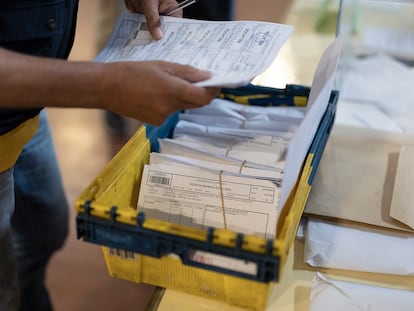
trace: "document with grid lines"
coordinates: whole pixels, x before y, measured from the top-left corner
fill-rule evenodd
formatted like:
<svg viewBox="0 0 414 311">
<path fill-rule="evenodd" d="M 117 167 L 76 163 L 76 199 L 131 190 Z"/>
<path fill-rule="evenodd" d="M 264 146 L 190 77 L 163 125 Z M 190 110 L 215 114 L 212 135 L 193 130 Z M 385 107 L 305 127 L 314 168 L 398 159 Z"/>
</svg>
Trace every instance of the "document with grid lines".
<svg viewBox="0 0 414 311">
<path fill-rule="evenodd" d="M 199 86 L 233 87 L 245 85 L 268 68 L 276 57 L 280 49 L 291 34 L 293 27 L 289 25 L 257 21 L 208 21 L 161 16 L 161 20 L 163 28 L 163 38 L 157 41 L 152 39 L 144 16 L 140 14 L 124 13 L 118 18 L 111 35 L 105 47 L 97 57 L 96 61 L 104 62 L 125 61 L 148 61 L 161 60 L 190 65 L 200 69 L 212 71 L 213 75 L 209 80 L 198 82 Z"/>
</svg>

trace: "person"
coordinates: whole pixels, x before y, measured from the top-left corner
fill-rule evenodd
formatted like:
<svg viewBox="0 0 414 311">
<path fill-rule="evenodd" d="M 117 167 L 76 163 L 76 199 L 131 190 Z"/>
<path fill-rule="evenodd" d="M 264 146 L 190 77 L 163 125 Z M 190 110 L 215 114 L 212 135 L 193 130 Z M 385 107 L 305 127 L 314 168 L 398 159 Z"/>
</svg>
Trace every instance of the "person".
<svg viewBox="0 0 414 311">
<path fill-rule="evenodd" d="M 218 94 L 219 89 L 198 87 L 192 83 L 210 78 L 211 74 L 188 66 L 161 61 L 104 63 L 66 61 L 74 40 L 78 0 L 5 0 L 0 6 L 0 249 L 0 311 L 28 310 L 39 311 L 54 309 L 44 282 L 49 258 L 64 244 L 68 229 L 68 207 L 44 106 L 65 107 L 98 108 L 111 111 L 155 125 L 161 124 L 167 116 L 179 109 L 199 107 L 208 103 Z M 151 35 L 156 39 L 162 38 L 159 14 L 178 3 L 173 0 L 125 0 L 126 7 L 133 12 L 142 12 L 146 16 Z"/>
</svg>

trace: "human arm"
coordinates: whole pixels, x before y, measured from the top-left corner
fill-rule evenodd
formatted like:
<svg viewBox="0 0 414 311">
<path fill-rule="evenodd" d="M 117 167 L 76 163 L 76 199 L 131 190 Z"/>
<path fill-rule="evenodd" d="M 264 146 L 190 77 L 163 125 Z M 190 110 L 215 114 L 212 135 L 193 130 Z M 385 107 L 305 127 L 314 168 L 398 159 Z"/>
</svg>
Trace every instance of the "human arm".
<svg viewBox="0 0 414 311">
<path fill-rule="evenodd" d="M 159 125 L 172 113 L 180 109 L 193 108 L 205 105 L 218 94 L 218 89 L 197 87 L 192 83 L 210 78 L 210 73 L 198 70 L 188 66 L 160 61 L 148 62 L 123 62 L 105 63 L 68 61 L 24 55 L 0 48 L 0 108 L 64 107 L 85 108 L 96 108 L 108 110 L 155 125 Z"/>
</svg>

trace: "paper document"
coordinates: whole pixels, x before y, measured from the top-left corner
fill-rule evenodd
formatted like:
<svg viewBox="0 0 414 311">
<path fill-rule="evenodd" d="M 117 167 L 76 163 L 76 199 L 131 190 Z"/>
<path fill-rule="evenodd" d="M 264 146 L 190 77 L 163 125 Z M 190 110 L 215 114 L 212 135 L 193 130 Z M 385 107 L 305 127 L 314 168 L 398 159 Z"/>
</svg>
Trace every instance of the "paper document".
<svg viewBox="0 0 414 311">
<path fill-rule="evenodd" d="M 275 183 L 280 184 L 283 176 L 283 172 L 249 167 L 246 163 L 240 161 L 237 163 L 236 161 L 218 162 L 211 159 L 208 161 L 202 160 L 195 157 L 180 156 L 171 154 L 157 153 L 150 153 L 150 164 L 156 164 L 184 166 L 186 167 L 191 166 L 202 168 L 214 173 L 218 174 L 222 171 L 227 174 L 269 180 Z"/>
<path fill-rule="evenodd" d="M 375 51 L 383 51 L 397 56 L 411 59 L 413 58 L 414 42 L 414 32 L 410 30 L 395 29 L 391 29 L 386 27 L 369 27 L 363 31 L 362 40 L 362 45 Z"/>
<path fill-rule="evenodd" d="M 306 227 L 305 238 L 305 251 L 304 258 L 305 262 L 314 267 L 321 267 L 348 270 L 368 272 L 401 275 L 414 275 L 414 236 L 408 233 L 384 232 L 377 231 L 364 228 L 357 228 L 342 226 L 332 223 L 314 220 L 309 220 Z"/>
<path fill-rule="evenodd" d="M 191 168 L 185 168 L 181 166 L 154 165 L 145 165 L 143 173 L 138 204 L 139 210 L 144 212 L 147 216 L 171 222 L 198 228 L 214 227 L 227 229 L 248 234 L 256 234 L 270 238 L 275 238 L 277 217 L 279 212 L 277 208 L 279 196 L 279 187 L 270 181 L 234 176 L 214 174 L 201 169 Z"/>
<path fill-rule="evenodd" d="M 411 84 L 414 79 L 414 70 L 411 64 L 406 64 L 388 55 L 382 54 L 373 54 L 363 57 L 343 57 L 340 63 L 337 80 L 340 91 L 340 99 L 337 113 L 338 123 L 355 125 L 359 127 L 365 127 L 388 131 L 410 133 L 414 133 L 414 110 L 412 109 L 414 102 L 414 89 Z M 371 106 L 370 111 L 365 108 L 368 104 Z M 379 112 L 372 113 L 373 107 Z M 343 109 L 347 104 L 350 109 Z M 352 115 L 348 112 L 353 108 Z"/>
<path fill-rule="evenodd" d="M 272 167 L 259 164 L 256 162 L 246 160 L 233 158 L 219 153 L 221 151 L 209 145 L 207 150 L 200 144 L 194 144 L 186 143 L 178 139 L 160 139 L 159 142 L 160 148 L 160 152 L 169 156 L 192 158 L 193 162 L 197 161 L 204 162 L 204 166 L 211 165 L 221 166 L 222 165 L 227 165 L 236 166 L 241 175 L 251 171 L 249 170 L 261 171 L 262 176 L 267 176 L 269 180 L 277 179 L 279 183 L 283 175 L 283 163 L 280 163 L 281 168 Z"/>
<path fill-rule="evenodd" d="M 342 44 L 342 38 L 338 37 L 324 52 L 318 65 L 312 84 L 311 90 L 309 97 L 306 115 L 299 127 L 295 132 L 289 144 L 286 159 L 286 166 L 282 183 L 281 204 L 284 205 L 297 180 L 300 173 L 301 166 L 311 145 L 323 115 L 327 108 L 332 90 L 335 74 L 339 58 Z"/>
<path fill-rule="evenodd" d="M 139 14 L 125 13 L 118 18 L 108 43 L 95 60 L 102 62 L 127 61 L 142 61 L 161 60 L 190 65 L 200 69 L 205 69 L 213 72 L 213 76 L 209 80 L 196 83 L 201 86 L 234 87 L 245 85 L 269 67 L 277 55 L 279 51 L 293 30 L 292 26 L 273 23 L 254 21 L 229 21 L 225 22 L 213 21 L 207 21 L 161 16 L 164 36 L 160 41 L 152 41 L 144 15 Z"/>
<path fill-rule="evenodd" d="M 351 311 L 412 311 L 414 304 L 414 292 L 409 290 L 402 290 L 343 281 L 329 279 L 324 275 L 317 273 L 312 282 L 311 299 L 309 311 L 342 310 Z"/>
</svg>

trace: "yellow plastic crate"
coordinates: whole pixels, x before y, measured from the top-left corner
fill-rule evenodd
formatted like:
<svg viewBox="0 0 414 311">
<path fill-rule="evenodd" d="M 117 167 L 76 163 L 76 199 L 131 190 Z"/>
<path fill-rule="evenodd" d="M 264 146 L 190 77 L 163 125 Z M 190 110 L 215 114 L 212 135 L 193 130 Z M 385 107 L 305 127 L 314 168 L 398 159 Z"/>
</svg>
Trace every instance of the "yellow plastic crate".
<svg viewBox="0 0 414 311">
<path fill-rule="evenodd" d="M 143 166 L 148 163 L 150 151 L 157 148 L 156 137 L 168 137 L 177 120 L 173 115 L 163 127 L 155 128 L 142 126 L 137 132 L 82 193 L 76 202 L 78 239 L 102 245 L 106 264 L 110 275 L 121 279 L 174 289 L 201 296 L 224 301 L 230 304 L 254 310 L 263 310 L 266 306 L 271 289 L 279 279 L 289 251 L 294 240 L 301 216 L 311 188 L 312 181 L 331 129 L 335 115 L 338 93 L 333 91 L 326 111 L 303 165 L 303 168 L 297 182 L 281 212 L 277 227 L 276 239 L 271 240 L 256 236 L 243 234 L 223 229 L 198 229 L 146 217 L 136 209 Z M 269 105 L 270 95 L 276 96 L 273 105 L 284 103 L 294 105 L 306 103 L 306 97 L 309 93 L 309 88 L 301 86 L 289 86 L 283 90 L 254 87 L 232 90 L 222 96 L 236 100 L 241 97 L 243 103 Z M 210 265 L 199 256 L 200 252 L 217 256 L 223 256 L 233 261 L 232 267 Z M 251 102 L 246 101 L 246 97 L 249 93 L 254 95 Z M 265 92 L 268 96 L 256 96 Z M 253 102 L 259 98 L 260 103 Z M 244 271 L 248 265 L 249 271 Z"/>
</svg>

